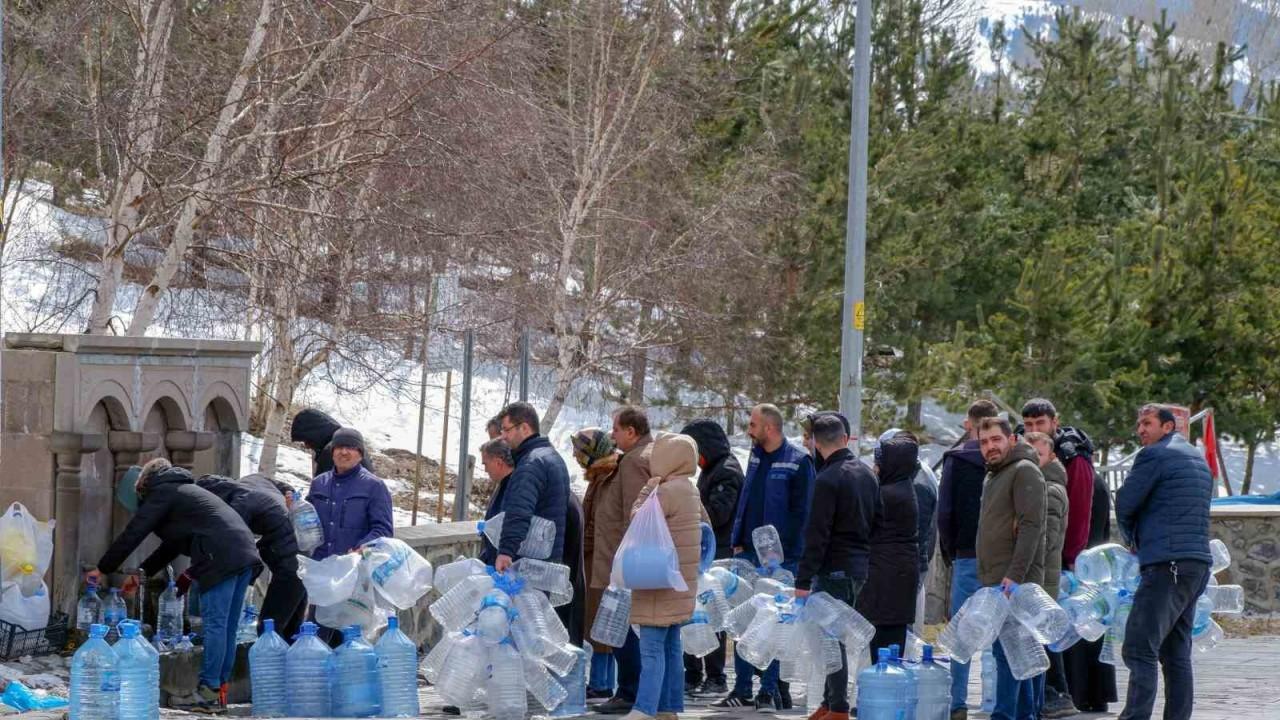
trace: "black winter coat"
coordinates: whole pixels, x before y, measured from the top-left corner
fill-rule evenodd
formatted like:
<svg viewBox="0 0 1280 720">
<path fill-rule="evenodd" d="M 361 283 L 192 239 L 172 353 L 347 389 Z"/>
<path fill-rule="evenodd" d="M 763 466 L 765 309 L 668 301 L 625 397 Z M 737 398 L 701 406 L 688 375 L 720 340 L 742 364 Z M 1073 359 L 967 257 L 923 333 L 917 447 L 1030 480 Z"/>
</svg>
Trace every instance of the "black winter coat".
<svg viewBox="0 0 1280 720">
<path fill-rule="evenodd" d="M 885 517 L 878 482 L 873 473 L 849 450 L 841 449 L 825 460 L 823 469 L 816 478 L 809 518 L 805 533 L 804 555 L 799 561 L 795 587 L 808 590 L 815 576 L 844 571 L 849 578 L 865 581 L 868 575 L 871 541 Z"/>
<path fill-rule="evenodd" d="M 893 438 L 882 445 L 883 455 L 880 465 L 880 489 L 883 506 L 883 522 L 878 525 L 871 539 L 871 555 L 868 579 L 857 599 L 857 610 L 876 626 L 906 624 L 914 621 L 917 589 L 919 581 L 918 530 L 918 513 L 916 496 L 912 481 L 916 471 L 917 451 L 915 443 L 905 438 Z"/>
<path fill-rule="evenodd" d="M 697 445 L 699 454 L 705 462 L 700 472 L 697 483 L 701 501 L 709 517 L 716 539 L 716 559 L 732 557 L 731 537 L 737 505 L 744 481 L 744 475 L 739 462 L 732 453 L 727 435 L 719 424 L 709 419 L 691 421 L 680 432 L 694 439 Z"/>
<path fill-rule="evenodd" d="M 581 648 L 588 628 L 585 627 L 586 607 L 586 590 L 583 545 L 585 526 L 584 512 L 581 502 L 571 490 L 568 495 L 568 501 L 562 561 L 569 569 L 570 580 L 573 591 L 573 597 L 571 602 L 556 609 L 570 636 L 570 643 Z"/>
<path fill-rule="evenodd" d="M 334 469 L 332 457 L 333 448 L 330 443 L 334 434 L 342 425 L 326 413 L 312 408 L 305 408 L 294 417 L 290 431 L 291 441 L 305 443 L 313 451 L 313 478 Z M 374 468 L 368 457 L 363 455 L 361 464 L 372 473 Z"/>
<path fill-rule="evenodd" d="M 531 516 L 535 515 L 552 521 L 556 524 L 556 537 L 550 558 L 562 557 L 565 544 L 565 531 L 570 491 L 568 472 L 563 460 L 544 436 L 535 435 L 524 440 L 514 453 L 516 466 L 512 474 L 506 479 L 502 493 L 501 506 L 496 510 L 505 513 L 502 532 L 497 552 L 516 559 L 520 556 L 517 551 L 527 534 Z"/>
<path fill-rule="evenodd" d="M 960 447 L 945 452 L 939 491 L 937 514 L 938 541 L 941 553 L 948 563 L 957 558 L 976 558 L 976 542 L 981 505 L 981 500 L 986 473 L 985 463 L 976 440 L 968 440 Z"/>
<path fill-rule="evenodd" d="M 137 547 L 153 532 L 163 543 L 141 566 L 147 576 L 154 575 L 180 555 L 188 555 L 191 560 L 189 575 L 204 588 L 208 589 L 249 567 L 256 577 L 263 567 L 255 548 L 253 533 L 234 510 L 212 493 L 196 485 L 190 471 L 174 467 L 151 478 L 133 517 L 97 563 L 102 573 L 113 573 Z"/>
<path fill-rule="evenodd" d="M 281 492 L 272 482 L 262 475 L 252 474 L 237 481 L 227 477 L 215 475 L 205 475 L 196 480 L 197 485 L 211 492 L 232 508 L 244 521 L 252 532 L 260 537 L 257 543 L 258 554 L 265 565 L 274 572 L 296 573 L 298 565 L 296 557 L 299 552 L 296 535 Z"/>
</svg>

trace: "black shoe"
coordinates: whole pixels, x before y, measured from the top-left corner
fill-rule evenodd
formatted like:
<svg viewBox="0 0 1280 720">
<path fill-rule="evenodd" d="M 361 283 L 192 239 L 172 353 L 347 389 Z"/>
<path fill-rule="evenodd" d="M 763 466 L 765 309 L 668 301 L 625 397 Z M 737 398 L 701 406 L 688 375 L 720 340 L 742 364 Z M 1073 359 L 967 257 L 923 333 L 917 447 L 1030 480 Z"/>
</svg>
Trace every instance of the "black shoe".
<svg viewBox="0 0 1280 720">
<path fill-rule="evenodd" d="M 789 683 L 781 683 L 780 681 L 778 689 L 778 697 L 780 704 L 782 710 L 789 710 L 793 709 L 793 704 L 789 689 Z"/>
<path fill-rule="evenodd" d="M 732 708 L 750 706 L 753 702 L 751 698 L 742 696 L 735 693 L 731 693 L 723 698 L 711 704 L 712 707 L 721 708 Z"/>
<path fill-rule="evenodd" d="M 717 696 L 728 692 L 727 682 L 724 680 L 714 680 L 708 679 L 702 683 L 696 693 L 701 696 Z"/>
<path fill-rule="evenodd" d="M 760 713 L 769 713 L 778 712 L 783 709 L 779 696 L 775 694 L 770 694 L 763 691 L 756 695 L 754 702 L 756 711 Z"/>
<path fill-rule="evenodd" d="M 634 701 L 627 701 L 615 695 L 607 701 L 593 708 L 595 712 L 610 715 L 622 715 L 631 711 Z"/>
<path fill-rule="evenodd" d="M 967 708 L 956 708 L 951 710 L 950 715 L 950 720 L 968 720 Z"/>
<path fill-rule="evenodd" d="M 587 700 L 600 699 L 608 699 L 614 696 L 612 690 L 602 689 L 588 689 L 586 694 Z"/>
<path fill-rule="evenodd" d="M 456 716 L 460 716 L 461 712 L 459 707 L 450 705 L 451 706 L 445 706 L 442 708 L 442 712 L 447 715 Z"/>
<path fill-rule="evenodd" d="M 700 683 L 696 681 L 686 681 L 684 687 L 684 695 L 692 697 L 697 693 Z"/>
</svg>

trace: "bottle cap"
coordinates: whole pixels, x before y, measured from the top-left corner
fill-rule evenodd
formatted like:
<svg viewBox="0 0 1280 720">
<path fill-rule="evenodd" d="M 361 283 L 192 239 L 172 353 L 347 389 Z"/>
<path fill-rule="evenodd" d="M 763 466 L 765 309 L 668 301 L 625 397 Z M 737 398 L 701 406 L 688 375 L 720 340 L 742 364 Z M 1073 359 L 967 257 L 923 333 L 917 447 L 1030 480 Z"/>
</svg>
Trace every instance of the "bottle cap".
<svg viewBox="0 0 1280 720">
<path fill-rule="evenodd" d="M 927 663 L 933 661 L 933 646 L 925 644 L 923 648 L 923 655 L 922 660 Z"/>
<path fill-rule="evenodd" d="M 139 634 L 140 629 L 138 625 L 133 622 L 121 622 L 119 625 L 120 631 L 123 637 L 127 639 L 137 637 Z"/>
<path fill-rule="evenodd" d="M 307 621 L 301 624 L 300 629 L 300 634 L 305 635 L 315 635 L 318 627 L 315 623 Z"/>
<path fill-rule="evenodd" d="M 274 619 L 268 618 L 263 620 L 263 634 L 274 632 Z"/>
<path fill-rule="evenodd" d="M 108 626 L 101 624 L 92 624 L 90 627 L 90 637 L 99 638 L 105 637 L 108 631 Z"/>
<path fill-rule="evenodd" d="M 397 630 L 399 625 L 397 615 L 392 614 L 387 617 L 389 631 L 390 630 Z"/>
</svg>

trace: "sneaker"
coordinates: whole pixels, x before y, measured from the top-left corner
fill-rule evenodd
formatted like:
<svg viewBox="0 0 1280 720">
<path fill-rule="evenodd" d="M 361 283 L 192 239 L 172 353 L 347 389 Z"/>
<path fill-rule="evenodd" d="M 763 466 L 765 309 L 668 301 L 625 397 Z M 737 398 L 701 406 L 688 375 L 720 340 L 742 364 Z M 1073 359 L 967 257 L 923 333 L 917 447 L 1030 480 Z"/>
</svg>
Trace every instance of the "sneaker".
<svg viewBox="0 0 1280 720">
<path fill-rule="evenodd" d="M 699 690 L 700 683 L 696 681 L 686 681 L 684 687 L 684 694 L 688 696 L 694 696 Z"/>
<path fill-rule="evenodd" d="M 779 696 L 767 693 L 763 691 L 756 695 L 754 702 L 756 711 L 760 713 L 770 713 L 782 711 L 782 704 Z"/>
<path fill-rule="evenodd" d="M 633 709 L 623 716 L 622 720 L 655 720 L 655 718 L 644 713 L 638 710 Z"/>
<path fill-rule="evenodd" d="M 781 709 L 785 710 L 789 710 L 793 709 L 793 704 L 789 689 L 789 683 L 779 682 L 778 687 L 778 698 L 780 702 Z"/>
<path fill-rule="evenodd" d="M 950 720 L 968 720 L 967 713 L 967 708 L 964 707 L 960 708 L 951 709 Z"/>
<path fill-rule="evenodd" d="M 725 680 L 712 680 L 708 679 L 701 684 L 696 694 L 706 696 L 719 696 L 729 691 Z"/>
<path fill-rule="evenodd" d="M 607 701 L 593 708 L 595 712 L 610 715 L 624 715 L 632 711 L 634 701 L 627 701 L 615 695 Z"/>
<path fill-rule="evenodd" d="M 1059 701 L 1047 703 L 1041 713 L 1041 717 L 1046 719 L 1063 718 L 1071 717 L 1076 715 L 1080 712 L 1074 705 L 1069 696 L 1060 699 Z"/>
<path fill-rule="evenodd" d="M 721 708 L 731 708 L 742 707 L 752 705 L 752 698 L 742 696 L 735 693 L 730 693 L 725 697 L 711 704 L 712 707 Z"/>
<path fill-rule="evenodd" d="M 820 705 L 815 711 L 808 716 L 807 720 L 824 720 L 831 712 L 826 705 Z"/>
<path fill-rule="evenodd" d="M 188 712 L 206 714 L 219 714 L 226 711 L 226 706 L 219 703 L 219 691 L 202 685 L 193 692 L 183 695 L 173 697 L 170 702 L 170 706 L 174 709 L 183 710 Z"/>
<path fill-rule="evenodd" d="M 446 715 L 455 716 L 460 716 L 461 712 L 459 707 L 450 705 L 451 706 L 444 706 L 441 711 Z"/>
<path fill-rule="evenodd" d="M 613 691 L 606 689 L 588 689 L 586 696 L 588 700 L 599 699 L 608 699 L 613 697 Z"/>
</svg>

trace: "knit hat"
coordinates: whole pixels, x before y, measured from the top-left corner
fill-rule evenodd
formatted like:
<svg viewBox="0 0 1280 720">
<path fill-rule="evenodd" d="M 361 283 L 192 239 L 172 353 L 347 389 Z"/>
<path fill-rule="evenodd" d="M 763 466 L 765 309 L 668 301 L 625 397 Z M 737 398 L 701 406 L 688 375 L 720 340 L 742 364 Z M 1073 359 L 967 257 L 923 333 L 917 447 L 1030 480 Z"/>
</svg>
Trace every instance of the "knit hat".
<svg viewBox="0 0 1280 720">
<path fill-rule="evenodd" d="M 363 456 L 367 455 L 365 443 L 363 436 L 357 429 L 350 427 L 341 427 L 334 433 L 330 442 L 333 448 L 345 447 L 357 449 Z"/>
<path fill-rule="evenodd" d="M 586 469 L 599 460 L 610 455 L 615 452 L 615 445 L 609 434 L 600 428 L 586 428 L 577 432 L 572 436 L 571 441 L 575 459 L 582 468 Z"/>
</svg>

